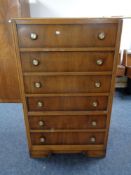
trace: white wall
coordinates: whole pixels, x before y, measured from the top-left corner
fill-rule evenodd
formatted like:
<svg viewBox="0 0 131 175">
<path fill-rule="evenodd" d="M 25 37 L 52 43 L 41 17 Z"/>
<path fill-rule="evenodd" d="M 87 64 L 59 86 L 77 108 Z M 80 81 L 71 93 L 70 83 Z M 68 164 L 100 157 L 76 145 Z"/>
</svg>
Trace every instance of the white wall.
<svg viewBox="0 0 131 175">
<path fill-rule="evenodd" d="M 31 17 L 89 17 L 108 16 L 130 16 L 131 18 L 131 0 L 108 0 L 110 1 L 102 0 L 28 0 L 30 1 L 30 5 Z M 121 49 L 131 49 L 131 19 L 125 19 L 124 21 L 122 37 L 121 45 Z"/>
<path fill-rule="evenodd" d="M 31 13 L 32 17 L 79 17 L 98 16 L 119 16 L 123 15 L 128 16 L 130 15 L 131 17 L 131 0 L 108 0 L 110 1 L 102 0 L 30 0 L 31 9 Z"/>
<path fill-rule="evenodd" d="M 123 27 L 121 39 L 121 44 L 120 48 L 122 49 L 126 49 L 131 50 L 131 19 L 124 19 L 123 23 Z"/>
</svg>

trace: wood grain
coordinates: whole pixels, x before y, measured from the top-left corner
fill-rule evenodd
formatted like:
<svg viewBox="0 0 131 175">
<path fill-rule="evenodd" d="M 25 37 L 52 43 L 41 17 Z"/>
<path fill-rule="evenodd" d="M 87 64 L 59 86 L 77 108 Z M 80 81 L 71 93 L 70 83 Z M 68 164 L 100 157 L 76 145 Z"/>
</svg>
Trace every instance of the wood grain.
<svg viewBox="0 0 131 175">
<path fill-rule="evenodd" d="M 18 30 L 19 46 L 22 48 L 27 47 L 25 48 L 30 48 L 30 47 L 34 48 L 41 47 L 51 47 L 49 48 L 55 47 L 59 48 L 64 47 L 93 47 L 98 47 L 105 46 L 105 47 L 112 46 L 112 47 L 115 45 L 117 28 L 117 24 L 100 24 L 92 23 L 94 24 L 90 24 L 76 25 L 78 24 L 72 25 L 73 24 L 68 25 L 64 24 L 65 25 L 18 25 Z M 98 37 L 99 33 L 101 33 L 102 32 L 106 33 L 105 34 L 105 39 L 101 41 Z M 32 33 L 36 33 L 38 37 L 37 38 L 36 40 L 31 40 L 30 35 Z M 58 35 L 56 35 L 55 31 L 59 31 L 61 33 Z"/>
<path fill-rule="evenodd" d="M 121 19 L 122 21 L 122 18 L 116 18 L 112 17 L 114 18 L 109 17 L 108 19 L 108 17 L 106 18 L 100 17 L 102 18 L 36 18 L 38 19 L 34 18 L 20 18 L 14 19 L 16 24 L 25 24 L 23 25 L 28 24 L 28 25 L 33 24 L 38 24 L 36 25 L 43 24 L 81 24 L 79 25 L 84 24 L 91 24 L 93 23 L 100 24 L 98 23 L 102 24 L 100 23 L 105 24 L 118 24 Z"/>
<path fill-rule="evenodd" d="M 70 96 L 66 97 L 32 97 L 27 99 L 28 110 L 31 111 L 64 111 L 68 110 L 75 111 L 80 111 L 101 110 L 105 110 L 107 109 L 107 105 L 108 99 L 107 97 L 101 97 L 103 96 L 97 97 L 93 97 L 73 96 L 74 97 Z M 40 102 L 42 105 L 40 108 L 38 105 Z M 97 106 L 93 106 L 94 102 L 96 105 Z"/>
<path fill-rule="evenodd" d="M 111 76 L 81 76 L 81 75 L 79 76 L 40 76 L 24 76 L 24 80 L 25 90 L 26 93 L 39 93 L 37 94 L 44 93 L 77 93 L 79 92 L 84 93 L 89 92 L 93 93 L 97 92 L 101 92 L 105 93 L 109 91 L 110 87 Z M 101 85 L 99 88 L 97 88 L 95 87 L 95 83 L 100 81 Z M 42 85 L 41 86 L 40 88 L 36 88 L 35 85 L 36 82 L 38 82 Z"/>
<path fill-rule="evenodd" d="M 19 86 L 17 70 L 16 62 L 15 57 L 15 52 L 11 27 L 11 23 L 7 23 L 10 18 L 16 17 L 27 16 L 29 15 L 29 11 L 28 10 L 26 11 L 25 9 L 24 14 L 24 15 L 20 13 L 22 12 L 21 7 L 22 9 L 26 8 L 27 5 L 28 7 L 28 2 L 25 6 L 24 1 L 24 0 L 20 2 L 17 0 L 7 1 L 9 0 L 0 0 L 0 50 L 1 48 L 0 55 L 0 100 L 2 102 L 20 102 L 20 97 Z M 27 12 L 27 11 L 28 11 L 28 15 Z"/>
<path fill-rule="evenodd" d="M 87 145 L 90 144 L 88 145 L 97 144 L 95 145 L 99 144 L 103 144 L 104 142 L 104 133 L 102 132 L 93 133 L 77 132 L 73 133 L 75 132 L 65 133 L 67 132 L 63 133 L 65 132 L 59 133 L 55 133 L 56 132 L 52 133 L 31 133 L 31 136 L 32 144 L 37 145 L 49 145 L 47 144 L 54 145 L 65 145 L 72 144 L 77 145 L 81 144 L 85 145 L 85 144 Z M 93 143 L 89 140 L 93 137 L 97 138 L 96 139 L 96 141 L 97 142 Z M 45 143 L 41 143 L 40 140 L 40 138 L 45 138 Z"/>
<path fill-rule="evenodd" d="M 95 51 L 93 52 L 98 51 L 98 52 L 105 51 L 115 51 L 115 47 L 79 47 L 75 48 L 77 47 L 70 48 L 72 47 L 60 48 L 55 48 L 57 47 L 51 48 L 44 48 L 40 47 L 38 48 L 21 48 L 19 49 L 21 53 L 22 52 L 35 52 L 33 53 L 38 52 L 52 52 L 57 51 L 61 52 L 66 51 L 66 52 L 75 51 L 75 52 L 82 51 L 87 51 L 91 52 Z"/>
<path fill-rule="evenodd" d="M 49 116 L 29 116 L 30 129 L 31 128 L 33 130 L 44 130 L 42 131 L 49 129 L 47 130 L 53 129 L 51 130 L 62 129 L 102 129 L 106 128 L 106 115 L 98 115 L 94 116 L 90 115 L 76 115 L 72 116 L 64 115 L 55 116 L 51 116 L 47 115 Z M 40 120 L 41 121 L 43 121 L 44 125 L 42 126 L 39 125 Z M 96 126 L 94 126 L 93 127 L 92 122 L 96 121 Z"/>
<path fill-rule="evenodd" d="M 112 69 L 114 54 L 113 52 L 68 52 L 59 52 L 55 51 L 57 52 L 37 52 L 21 53 L 21 58 L 22 68 L 23 72 L 66 72 L 80 72 L 107 71 L 111 71 Z M 101 65 L 97 65 L 97 60 L 100 60 L 100 58 L 103 62 L 103 64 Z M 38 65 L 37 66 L 33 65 L 33 60 L 37 60 L 38 61 Z"/>
<path fill-rule="evenodd" d="M 105 155 L 110 123 L 111 111 L 114 87 L 115 74 L 117 65 L 118 51 L 120 41 L 121 27 L 122 26 L 121 19 L 105 18 L 107 19 L 95 18 L 91 18 L 89 19 L 19 19 L 13 20 L 14 24 L 14 30 L 17 54 L 18 58 L 18 65 L 20 73 L 20 77 L 22 97 L 24 108 L 28 142 L 30 155 L 33 157 L 39 157 L 46 156 L 51 153 L 78 153 L 83 152 L 87 155 L 93 157 L 101 157 Z M 37 40 L 30 40 L 30 32 L 36 32 L 38 36 Z M 98 32 L 105 32 L 106 36 L 104 40 L 98 40 Z M 103 64 L 100 66 L 96 65 L 96 61 L 98 57 L 103 59 Z M 39 64 L 36 68 L 32 63 L 33 59 L 38 59 Z M 92 101 L 96 100 L 98 104 L 96 108 L 92 108 Z M 38 102 L 42 102 L 43 106 L 40 108 L 37 107 Z M 101 82 L 100 87 L 95 86 L 95 82 Z M 55 30 L 60 31 L 60 35 L 55 35 Z M 40 83 L 40 88 L 35 87 L 35 83 Z M 95 141 L 92 143 L 90 138 L 95 138 Z M 96 122 L 95 126 L 92 125 L 92 122 Z M 42 137 L 44 142 L 39 142 Z M 43 122 L 42 126 L 39 122 Z"/>
</svg>

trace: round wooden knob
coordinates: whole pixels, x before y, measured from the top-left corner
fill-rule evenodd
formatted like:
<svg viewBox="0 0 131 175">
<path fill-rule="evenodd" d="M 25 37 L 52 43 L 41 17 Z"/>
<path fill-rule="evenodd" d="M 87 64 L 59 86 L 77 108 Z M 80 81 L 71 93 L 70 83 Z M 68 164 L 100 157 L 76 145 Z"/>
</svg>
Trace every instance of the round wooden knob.
<svg viewBox="0 0 131 175">
<path fill-rule="evenodd" d="M 45 143 L 45 138 L 43 137 L 40 138 L 40 143 Z"/>
<path fill-rule="evenodd" d="M 100 32 L 98 35 L 98 39 L 103 40 L 105 39 L 105 33 L 104 32 Z"/>
<path fill-rule="evenodd" d="M 98 102 L 94 101 L 92 104 L 93 107 L 97 107 L 98 106 Z"/>
<path fill-rule="evenodd" d="M 36 88 L 41 88 L 41 83 L 40 82 L 36 82 L 35 85 Z"/>
<path fill-rule="evenodd" d="M 97 65 L 102 65 L 103 64 L 103 60 L 102 59 L 98 59 L 96 62 Z"/>
<path fill-rule="evenodd" d="M 39 101 L 38 103 L 37 101 L 37 106 L 39 107 L 43 107 L 43 102 Z"/>
<path fill-rule="evenodd" d="M 38 66 L 39 65 L 39 61 L 35 59 L 32 61 L 32 63 L 34 66 Z"/>
<path fill-rule="evenodd" d="M 36 40 L 38 37 L 39 36 L 35 33 L 30 33 L 30 37 L 32 40 Z"/>
<path fill-rule="evenodd" d="M 44 126 L 45 125 L 44 121 L 39 121 L 38 124 L 40 127 Z"/>
<path fill-rule="evenodd" d="M 95 127 L 97 125 L 96 121 L 92 121 L 91 124 L 91 125 Z"/>
<path fill-rule="evenodd" d="M 94 143 L 96 142 L 96 138 L 95 137 L 91 137 L 90 140 L 93 144 Z"/>
<path fill-rule="evenodd" d="M 95 82 L 95 86 L 96 88 L 100 88 L 101 87 L 101 83 L 99 82 Z"/>
</svg>

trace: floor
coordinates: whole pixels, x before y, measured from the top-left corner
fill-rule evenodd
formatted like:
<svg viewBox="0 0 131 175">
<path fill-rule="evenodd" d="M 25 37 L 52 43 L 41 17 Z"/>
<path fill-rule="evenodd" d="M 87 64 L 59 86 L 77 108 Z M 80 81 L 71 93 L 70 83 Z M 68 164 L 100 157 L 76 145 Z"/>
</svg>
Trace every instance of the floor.
<svg viewBox="0 0 131 175">
<path fill-rule="evenodd" d="M 46 175 L 112 175 L 131 175 L 131 96 L 124 95 L 120 92 L 116 92 L 113 105 L 112 117 L 108 145 L 108 149 L 106 157 L 102 159 L 94 158 L 88 158 L 83 155 L 79 154 L 61 155 L 53 155 L 48 158 L 44 159 L 31 159 L 28 154 L 23 116 L 21 104 L 0 104 L 0 175 Z"/>
</svg>

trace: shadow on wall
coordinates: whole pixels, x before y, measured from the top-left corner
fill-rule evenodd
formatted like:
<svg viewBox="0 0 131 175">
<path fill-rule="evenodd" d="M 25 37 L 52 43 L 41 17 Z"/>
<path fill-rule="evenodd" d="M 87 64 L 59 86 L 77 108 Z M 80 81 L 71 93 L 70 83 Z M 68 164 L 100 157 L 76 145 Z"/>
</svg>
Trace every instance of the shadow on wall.
<svg viewBox="0 0 131 175">
<path fill-rule="evenodd" d="M 54 9 L 49 8 L 51 7 L 46 6 L 46 4 L 42 3 L 38 0 L 34 0 L 32 1 L 30 0 L 30 7 L 31 17 L 54 17 L 58 16 L 59 18 L 58 12 L 54 11 Z"/>
</svg>

